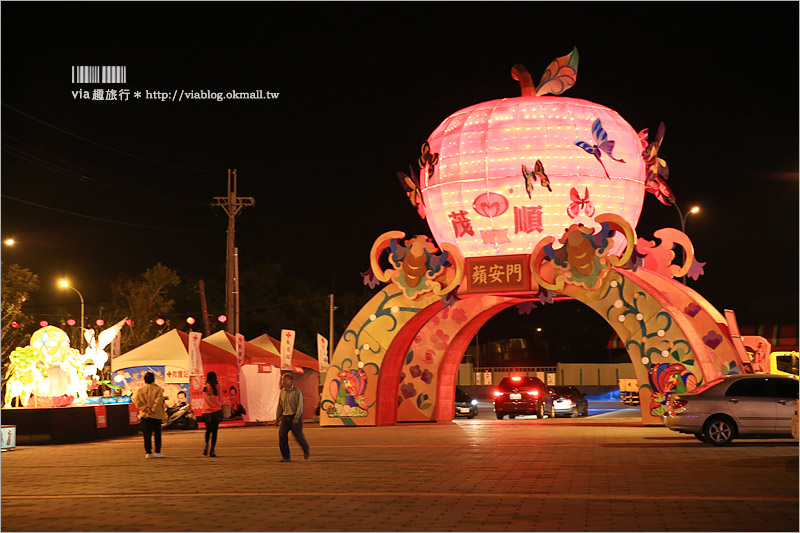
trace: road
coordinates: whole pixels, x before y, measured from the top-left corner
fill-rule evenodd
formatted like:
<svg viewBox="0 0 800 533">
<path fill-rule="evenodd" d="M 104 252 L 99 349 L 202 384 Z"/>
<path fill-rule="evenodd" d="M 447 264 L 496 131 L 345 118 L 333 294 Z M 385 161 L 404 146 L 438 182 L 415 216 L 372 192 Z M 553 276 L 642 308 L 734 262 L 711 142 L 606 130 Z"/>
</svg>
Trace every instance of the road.
<svg viewBox="0 0 800 533">
<path fill-rule="evenodd" d="M 636 417 L 616 417 L 601 413 L 585 418 L 498 420 L 486 417 L 441 424 L 400 424 L 396 426 L 324 428 L 309 424 L 304 431 L 311 446 L 311 459 L 305 462 L 294 440 L 292 463 L 279 463 L 276 426 L 222 428 L 215 458 L 203 457 L 203 431 L 173 431 L 164 433 L 164 459 L 146 460 L 140 436 L 84 444 L 22 447 L 2 454 L 0 510 L 3 531 L 794 531 L 798 531 L 798 444 L 790 439 L 768 440 L 738 439 L 728 447 L 715 447 L 661 427 L 642 427 Z"/>
<path fill-rule="evenodd" d="M 590 401 L 588 404 L 588 416 L 591 418 L 632 418 L 641 417 L 641 412 L 639 406 L 629 406 L 620 402 L 600 402 Z M 496 419 L 493 408 L 492 402 L 483 401 L 479 401 L 478 406 L 478 416 L 473 420 L 485 420 Z M 533 415 L 520 415 L 515 419 L 520 420 L 530 419 L 535 421 L 536 417 Z M 559 419 L 566 417 L 566 415 L 558 415 Z M 461 417 L 457 420 L 463 420 Z"/>
</svg>

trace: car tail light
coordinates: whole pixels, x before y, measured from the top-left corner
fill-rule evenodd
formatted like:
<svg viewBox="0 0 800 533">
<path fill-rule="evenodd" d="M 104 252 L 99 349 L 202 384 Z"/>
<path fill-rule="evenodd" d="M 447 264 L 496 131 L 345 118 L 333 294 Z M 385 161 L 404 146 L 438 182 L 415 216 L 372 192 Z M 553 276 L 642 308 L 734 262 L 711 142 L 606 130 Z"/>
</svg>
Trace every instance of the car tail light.
<svg viewBox="0 0 800 533">
<path fill-rule="evenodd" d="M 563 405 L 567 405 L 568 406 L 573 404 L 572 400 L 568 399 L 563 399 L 562 402 Z"/>
<path fill-rule="evenodd" d="M 503 394 L 503 392 L 499 391 L 493 391 L 493 395 L 496 397 L 504 395 Z"/>
<path fill-rule="evenodd" d="M 539 394 L 539 393 L 538 389 L 533 389 L 535 390 L 527 391 L 527 395 L 528 394 L 532 396 L 538 396 Z"/>
<path fill-rule="evenodd" d="M 687 405 L 689 400 L 674 398 L 675 397 L 671 398 L 670 405 L 669 404 L 670 409 L 676 409 L 681 408 Z"/>
<path fill-rule="evenodd" d="M 511 380 L 516 382 L 521 381 L 522 378 L 519 376 L 513 376 L 512 375 Z"/>
</svg>

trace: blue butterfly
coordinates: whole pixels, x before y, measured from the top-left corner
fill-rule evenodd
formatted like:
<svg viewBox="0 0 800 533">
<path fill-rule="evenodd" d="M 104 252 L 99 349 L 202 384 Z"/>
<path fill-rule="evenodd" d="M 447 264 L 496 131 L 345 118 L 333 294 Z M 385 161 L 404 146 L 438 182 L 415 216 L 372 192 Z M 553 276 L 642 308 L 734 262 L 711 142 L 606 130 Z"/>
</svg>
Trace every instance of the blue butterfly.
<svg viewBox="0 0 800 533">
<path fill-rule="evenodd" d="M 585 150 L 588 153 L 594 155 L 603 168 L 607 178 L 611 179 L 601 159 L 601 153 L 605 153 L 613 160 L 624 164 L 625 160 L 614 158 L 612 153 L 615 143 L 613 140 L 608 140 L 608 135 L 602 127 L 600 119 L 596 119 L 592 125 L 592 133 L 595 144 L 591 145 L 583 141 L 575 141 L 574 144 Z"/>
</svg>

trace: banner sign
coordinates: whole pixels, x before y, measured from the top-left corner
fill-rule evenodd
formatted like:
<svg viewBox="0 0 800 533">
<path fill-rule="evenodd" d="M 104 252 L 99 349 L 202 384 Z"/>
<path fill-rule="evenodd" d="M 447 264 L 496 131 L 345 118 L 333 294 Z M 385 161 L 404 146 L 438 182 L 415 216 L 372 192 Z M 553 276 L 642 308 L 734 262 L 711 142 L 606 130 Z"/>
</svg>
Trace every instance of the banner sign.
<svg viewBox="0 0 800 533">
<path fill-rule="evenodd" d="M 121 332 L 118 332 L 112 341 L 110 350 L 111 350 L 110 358 L 113 359 L 121 355 Z"/>
<path fill-rule="evenodd" d="M 237 332 L 236 337 L 236 343 L 237 363 L 240 368 L 243 365 L 245 353 L 245 339 L 243 335 Z"/>
<path fill-rule="evenodd" d="M 189 371 L 178 367 L 169 366 L 165 366 L 165 372 L 164 370 L 165 379 L 165 383 L 189 383 Z"/>
<path fill-rule="evenodd" d="M 510 255 L 490 257 L 469 257 L 465 259 L 465 276 L 467 280 L 467 289 L 464 293 L 484 293 L 503 292 L 526 291 L 530 290 L 530 277 L 529 254 L 520 254 L 518 255 Z"/>
<path fill-rule="evenodd" d="M 259 364 L 258 367 L 258 373 L 272 373 L 273 366 L 270 364 Z"/>
<path fill-rule="evenodd" d="M 281 370 L 292 370 L 292 366 L 291 361 L 296 332 L 293 330 L 281 330 Z"/>
<path fill-rule="evenodd" d="M 202 375 L 203 372 L 200 351 L 200 344 L 202 333 L 198 332 L 191 332 L 189 335 L 189 346 L 190 368 L 190 375 Z"/>
<path fill-rule="evenodd" d="M 132 402 L 128 404 L 129 424 L 131 425 L 135 425 L 139 423 L 138 410 L 135 404 Z"/>
<path fill-rule="evenodd" d="M 96 419 L 96 428 L 107 428 L 106 406 L 101 404 L 102 405 L 95 405 L 94 408 Z"/>
<path fill-rule="evenodd" d="M 2 450 L 10 450 L 16 447 L 16 425 L 3 425 L 1 434 Z"/>
<path fill-rule="evenodd" d="M 320 374 L 324 374 L 327 370 L 329 366 L 328 351 L 328 340 L 320 334 L 317 334 L 318 353 L 319 369 Z"/>
<path fill-rule="evenodd" d="M 483 380 L 483 385 L 492 385 L 492 375 L 491 371 L 484 371 Z"/>
</svg>

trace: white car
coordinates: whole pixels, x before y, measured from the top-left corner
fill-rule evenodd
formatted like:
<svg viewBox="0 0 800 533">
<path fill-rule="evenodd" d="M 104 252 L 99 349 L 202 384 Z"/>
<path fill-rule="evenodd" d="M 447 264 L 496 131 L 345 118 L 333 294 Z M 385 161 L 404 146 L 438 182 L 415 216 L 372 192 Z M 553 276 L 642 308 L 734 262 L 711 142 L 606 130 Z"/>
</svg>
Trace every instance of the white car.
<svg viewBox="0 0 800 533">
<path fill-rule="evenodd" d="M 792 436 L 792 420 L 798 400 L 798 379 L 784 375 L 762 374 L 747 374 L 719 378 L 690 393 L 674 394 L 670 398 L 664 420 L 667 427 L 672 430 L 695 435 L 700 440 L 716 445 L 727 445 L 737 436 Z"/>
</svg>

